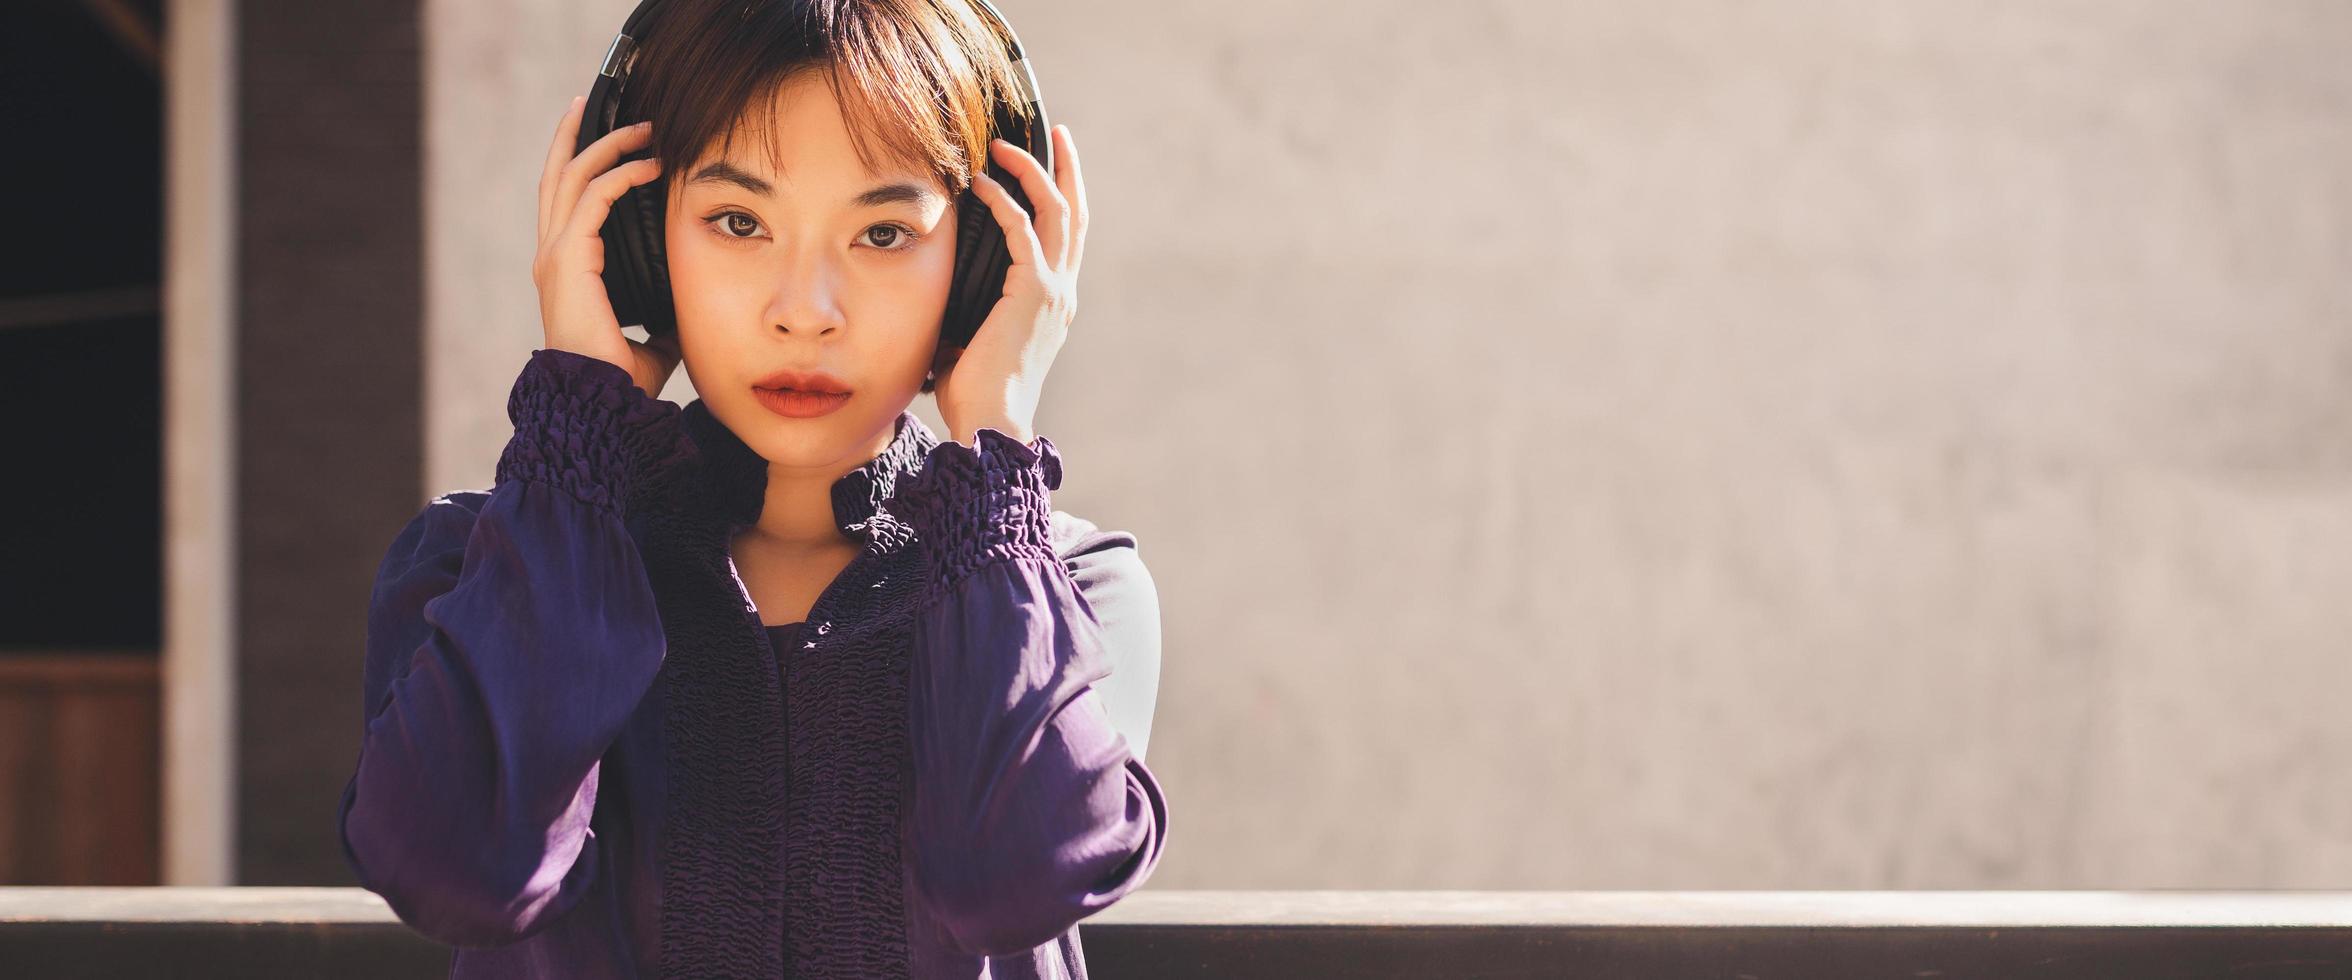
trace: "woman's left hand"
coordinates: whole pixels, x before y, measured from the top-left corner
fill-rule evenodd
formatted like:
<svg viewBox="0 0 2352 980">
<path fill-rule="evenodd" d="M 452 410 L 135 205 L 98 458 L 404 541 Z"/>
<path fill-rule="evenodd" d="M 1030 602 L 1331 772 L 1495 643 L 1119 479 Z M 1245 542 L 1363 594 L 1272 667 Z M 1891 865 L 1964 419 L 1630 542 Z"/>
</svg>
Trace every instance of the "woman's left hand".
<svg viewBox="0 0 2352 980">
<path fill-rule="evenodd" d="M 992 156 L 1016 176 L 1036 213 L 1034 221 L 984 169 L 975 174 L 974 189 L 1003 229 L 1011 258 L 1002 296 L 934 388 L 938 407 L 953 440 L 976 447 L 979 428 L 995 428 L 1025 444 L 1035 439 L 1034 418 L 1046 374 L 1064 342 L 1077 305 L 1076 284 L 1088 222 L 1086 202 L 1077 156 L 1067 126 L 1056 125 L 1051 132 L 1057 172 L 1050 175 L 1030 153 L 1001 139 L 991 141 Z"/>
</svg>

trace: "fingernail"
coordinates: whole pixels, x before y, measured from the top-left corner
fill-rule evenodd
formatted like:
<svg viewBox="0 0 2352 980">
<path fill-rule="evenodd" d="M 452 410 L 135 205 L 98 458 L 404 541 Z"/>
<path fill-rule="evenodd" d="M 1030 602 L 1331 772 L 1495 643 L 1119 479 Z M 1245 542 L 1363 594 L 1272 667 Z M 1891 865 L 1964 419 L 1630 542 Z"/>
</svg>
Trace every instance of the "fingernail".
<svg viewBox="0 0 2352 980">
<path fill-rule="evenodd" d="M 651 125 L 650 119 L 633 124 L 632 129 L 649 129 Z"/>
</svg>

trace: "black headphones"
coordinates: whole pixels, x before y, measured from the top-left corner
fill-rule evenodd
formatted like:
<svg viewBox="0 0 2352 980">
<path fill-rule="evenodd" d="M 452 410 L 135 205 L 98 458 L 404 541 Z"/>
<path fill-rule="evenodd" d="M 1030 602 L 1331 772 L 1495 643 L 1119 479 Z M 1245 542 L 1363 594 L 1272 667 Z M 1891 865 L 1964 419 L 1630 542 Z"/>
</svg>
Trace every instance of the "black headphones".
<svg viewBox="0 0 2352 980">
<path fill-rule="evenodd" d="M 606 252 L 603 278 L 618 321 L 623 325 L 642 324 L 652 336 L 674 333 L 676 325 L 665 250 L 666 187 L 671 174 L 666 172 L 660 180 L 633 187 L 615 202 L 601 232 Z M 1011 261 L 1003 231 L 985 201 L 969 189 L 958 195 L 958 234 L 949 299 L 941 328 L 940 351 L 967 346 L 999 297 Z M 1026 102 L 1027 121 L 1004 103 L 992 112 L 992 135 L 1024 148 L 1052 174 L 1051 130 L 1034 75 L 1010 26 L 989 0 L 970 0 L 1003 31 L 1020 98 Z M 637 57 L 636 37 L 645 19 L 664 0 L 641 0 L 611 44 L 586 99 L 575 154 L 616 127 L 620 97 Z M 984 163 L 987 172 L 1032 216 L 1036 213 L 1018 179 L 990 156 Z M 649 149 L 625 154 L 623 161 L 647 158 Z"/>
</svg>

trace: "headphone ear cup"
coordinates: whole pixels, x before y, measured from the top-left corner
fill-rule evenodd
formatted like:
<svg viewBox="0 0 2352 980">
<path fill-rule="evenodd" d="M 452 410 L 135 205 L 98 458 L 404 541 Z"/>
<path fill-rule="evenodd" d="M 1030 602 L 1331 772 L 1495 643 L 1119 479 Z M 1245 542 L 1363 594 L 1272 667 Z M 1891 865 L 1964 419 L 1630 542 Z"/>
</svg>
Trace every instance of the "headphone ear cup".
<svg viewBox="0 0 2352 980">
<path fill-rule="evenodd" d="M 1009 246 L 1002 227 L 990 206 L 975 190 L 968 189 L 958 196 L 958 251 L 948 315 L 943 325 L 941 343 L 942 348 L 968 346 L 1001 296 L 1011 263 Z M 1002 187 L 1027 216 L 1033 216 L 1035 212 L 1017 177 L 991 160 L 985 171 Z"/>
<path fill-rule="evenodd" d="M 651 335 L 666 334 L 675 330 L 674 309 L 668 283 L 663 225 L 666 201 L 661 180 L 631 188 L 616 200 L 600 232 L 606 251 L 603 278 L 618 321 L 622 325 L 643 325 Z M 623 159 L 643 158 L 642 153 Z"/>
<path fill-rule="evenodd" d="M 1002 293 L 1003 282 L 1010 263 L 1002 231 L 986 202 L 975 191 L 967 190 L 958 196 L 958 240 L 948 310 L 942 326 L 940 349 L 967 347 Z"/>
<path fill-rule="evenodd" d="M 643 304 L 640 313 L 650 335 L 666 335 L 676 331 L 674 297 L 671 289 L 666 254 L 666 225 L 667 177 L 631 189 L 629 194 L 637 199 L 632 211 L 636 219 L 633 246 L 637 252 L 636 273 Z"/>
</svg>

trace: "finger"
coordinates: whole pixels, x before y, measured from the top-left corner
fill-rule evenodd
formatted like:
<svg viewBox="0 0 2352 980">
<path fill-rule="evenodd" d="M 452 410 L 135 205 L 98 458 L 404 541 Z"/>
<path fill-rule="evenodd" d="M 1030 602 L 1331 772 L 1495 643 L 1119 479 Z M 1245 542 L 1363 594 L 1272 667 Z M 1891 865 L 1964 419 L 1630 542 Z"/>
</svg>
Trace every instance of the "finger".
<svg viewBox="0 0 2352 980">
<path fill-rule="evenodd" d="M 538 188 L 538 241 L 545 241 L 555 211 L 553 206 L 554 194 L 562 167 L 570 157 L 577 138 L 579 122 L 584 110 L 585 96 L 575 96 L 558 122 L 544 165 Z"/>
<path fill-rule="evenodd" d="M 1057 177 L 1065 197 L 1071 208 L 1071 240 L 1065 262 L 1065 268 L 1074 275 L 1081 264 L 1088 226 L 1088 209 L 1082 172 L 1069 128 L 1065 125 L 1057 125 L 1054 132 L 1058 141 L 1054 152 Z"/>
<path fill-rule="evenodd" d="M 562 233 L 565 238 L 575 241 L 595 240 L 601 248 L 601 230 L 615 201 L 632 187 L 652 181 L 659 176 L 659 162 L 652 158 L 623 163 L 590 181 L 572 210 Z"/>
<path fill-rule="evenodd" d="M 623 154 L 639 148 L 650 140 L 650 124 L 642 122 L 604 134 L 575 156 L 563 168 L 554 201 L 558 214 L 567 214 L 575 209 L 583 194 L 583 190 L 591 181 L 612 170 Z"/>
<path fill-rule="evenodd" d="M 1042 245 L 1028 215 L 1001 184 L 984 172 L 976 174 L 974 188 L 1004 230 L 1012 265 L 1016 267 L 1030 266 L 1032 273 L 1042 277 L 1046 263 Z"/>
<path fill-rule="evenodd" d="M 1043 165 L 1024 149 L 998 138 L 993 144 L 997 158 L 1019 181 L 1023 190 L 1036 212 L 1035 221 L 1041 233 L 1043 254 L 1051 258 L 1053 267 L 1058 268 L 1065 264 L 1069 222 L 1068 204 L 1045 171 Z"/>
</svg>

